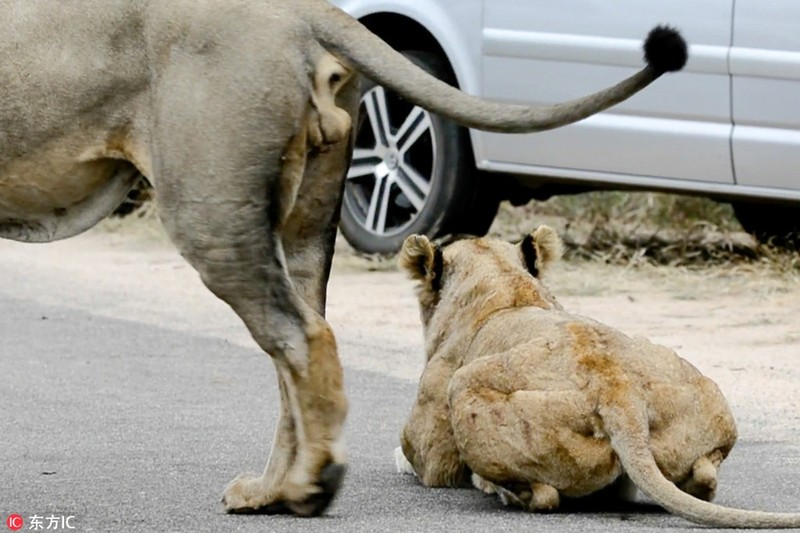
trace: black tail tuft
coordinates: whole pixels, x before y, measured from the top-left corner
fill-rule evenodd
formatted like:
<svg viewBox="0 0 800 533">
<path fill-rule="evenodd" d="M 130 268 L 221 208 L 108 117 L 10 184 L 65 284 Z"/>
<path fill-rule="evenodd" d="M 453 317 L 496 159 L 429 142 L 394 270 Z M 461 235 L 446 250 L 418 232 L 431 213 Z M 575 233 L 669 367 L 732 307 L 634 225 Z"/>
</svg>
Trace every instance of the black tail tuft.
<svg viewBox="0 0 800 533">
<path fill-rule="evenodd" d="M 688 58 L 688 48 L 686 42 L 677 30 L 668 26 L 657 26 L 651 30 L 646 39 L 644 45 L 644 56 L 647 64 L 660 73 L 673 71 L 677 71 L 683 68 Z"/>
</svg>

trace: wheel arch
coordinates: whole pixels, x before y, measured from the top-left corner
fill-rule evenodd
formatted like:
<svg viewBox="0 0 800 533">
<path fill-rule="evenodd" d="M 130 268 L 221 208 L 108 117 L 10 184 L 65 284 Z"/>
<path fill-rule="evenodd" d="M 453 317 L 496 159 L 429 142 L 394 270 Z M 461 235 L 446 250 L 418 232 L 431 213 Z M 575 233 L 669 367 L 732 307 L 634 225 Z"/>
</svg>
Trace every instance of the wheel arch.
<svg viewBox="0 0 800 533">
<path fill-rule="evenodd" d="M 416 0 L 394 0 L 387 6 L 368 0 L 331 0 L 335 4 L 355 18 L 395 48 L 417 49 L 436 53 L 448 62 L 460 89 L 471 94 L 478 94 L 480 87 L 478 65 L 470 53 L 475 44 L 474 39 L 480 35 L 467 35 L 472 31 L 458 25 L 440 2 L 420 2 Z M 479 31 L 477 21 L 470 21 L 466 27 L 475 27 L 475 31 Z"/>
<path fill-rule="evenodd" d="M 435 36 L 422 24 L 407 16 L 389 12 L 381 12 L 364 16 L 358 20 L 374 33 L 379 36 L 391 46 L 398 50 L 418 50 L 433 53 L 445 60 L 452 76 L 461 86 L 461 81 L 450 57 Z"/>
</svg>

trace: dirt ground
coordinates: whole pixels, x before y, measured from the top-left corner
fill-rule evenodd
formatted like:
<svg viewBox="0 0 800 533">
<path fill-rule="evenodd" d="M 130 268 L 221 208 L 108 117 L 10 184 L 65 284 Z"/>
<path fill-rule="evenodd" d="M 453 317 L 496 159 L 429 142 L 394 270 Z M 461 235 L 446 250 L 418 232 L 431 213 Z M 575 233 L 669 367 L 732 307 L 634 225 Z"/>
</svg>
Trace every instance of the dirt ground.
<svg viewBox="0 0 800 533">
<path fill-rule="evenodd" d="M 671 267 L 624 267 L 582 262 L 568 262 L 554 268 L 548 277 L 549 286 L 567 309 L 599 320 L 632 335 L 641 335 L 672 348 L 717 382 L 729 400 L 739 424 L 741 437 L 758 442 L 760 428 L 768 428 L 772 439 L 800 441 L 800 285 L 797 278 L 757 267 L 691 270 Z M 30 278 L 30 285 L 0 288 L 5 294 L 171 329 L 185 329 L 250 347 L 255 345 L 232 312 L 203 288 L 197 275 L 186 265 L 158 231 L 138 226 L 107 224 L 75 239 L 43 246 L 0 241 L 4 271 L 23 271 Z M 355 256 L 340 242 L 329 290 L 328 317 L 336 333 L 345 367 L 369 370 L 406 380 L 417 380 L 423 363 L 422 340 L 412 283 L 385 262 L 377 264 Z"/>
</svg>

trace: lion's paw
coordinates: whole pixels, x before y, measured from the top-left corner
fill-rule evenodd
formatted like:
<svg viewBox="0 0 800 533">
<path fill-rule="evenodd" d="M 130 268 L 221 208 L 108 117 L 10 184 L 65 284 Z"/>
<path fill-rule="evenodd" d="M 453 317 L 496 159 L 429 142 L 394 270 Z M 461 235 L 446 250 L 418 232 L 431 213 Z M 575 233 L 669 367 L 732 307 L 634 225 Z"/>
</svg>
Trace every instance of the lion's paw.
<svg viewBox="0 0 800 533">
<path fill-rule="evenodd" d="M 403 452 L 401 447 L 397 447 L 394 452 L 395 461 L 397 472 L 400 474 L 408 474 L 415 475 L 414 469 L 410 462 L 408 461 Z"/>
<path fill-rule="evenodd" d="M 552 486 L 540 483 L 532 483 L 529 490 L 522 490 L 517 493 L 511 491 L 501 486 L 497 485 L 496 490 L 503 504 L 507 506 L 516 506 L 530 512 L 544 512 L 557 510 L 560 504 L 560 497 L 558 491 Z"/>
<path fill-rule="evenodd" d="M 305 476 L 301 476 L 297 481 L 293 481 L 291 474 L 287 479 L 281 489 L 282 494 L 285 499 L 285 506 L 294 514 L 298 516 L 317 516 L 323 513 L 331 503 L 341 487 L 346 469 L 344 464 L 330 462 L 322 468 L 315 481 L 309 483 L 300 480 Z"/>
<path fill-rule="evenodd" d="M 340 489 L 346 468 L 344 464 L 329 463 L 319 471 L 318 479 L 310 483 L 301 483 L 287 478 L 278 489 L 268 487 L 263 477 L 251 475 L 241 475 L 234 479 L 225 490 L 222 500 L 226 512 L 238 514 L 256 513 L 261 514 L 294 514 L 300 516 L 316 516 L 324 512 Z"/>
<path fill-rule="evenodd" d="M 715 497 L 717 486 L 717 467 L 712 460 L 705 456 L 700 458 L 694 463 L 690 476 L 686 480 L 679 484 L 679 488 L 697 498 L 706 501 L 712 501 Z M 721 462 L 720 458 L 717 463 Z"/>
<path fill-rule="evenodd" d="M 249 474 L 245 474 L 237 477 L 228 485 L 223 494 L 222 500 L 225 512 L 230 513 L 283 513 L 290 512 L 282 504 L 278 503 L 274 493 L 266 489 L 263 477 Z"/>
<path fill-rule="evenodd" d="M 493 483 L 484 479 L 474 472 L 471 477 L 471 481 L 474 487 L 483 492 L 487 494 L 493 494 L 497 493 L 497 486 Z M 505 506 L 509 503 L 504 502 Z"/>
</svg>

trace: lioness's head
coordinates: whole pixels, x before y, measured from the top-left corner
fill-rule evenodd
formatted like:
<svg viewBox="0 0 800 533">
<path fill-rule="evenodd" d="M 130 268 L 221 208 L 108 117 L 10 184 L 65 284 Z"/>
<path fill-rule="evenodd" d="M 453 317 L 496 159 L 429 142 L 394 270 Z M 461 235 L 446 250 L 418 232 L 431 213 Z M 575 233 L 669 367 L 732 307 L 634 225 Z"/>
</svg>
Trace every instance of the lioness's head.
<svg viewBox="0 0 800 533">
<path fill-rule="evenodd" d="M 440 247 L 421 234 L 409 236 L 405 241 L 400 254 L 400 263 L 413 279 L 419 281 L 418 292 L 423 325 L 427 330 L 432 320 L 457 321 L 460 315 L 468 315 L 471 320 L 503 308 L 530 306 L 551 308 L 559 306 L 540 281 L 543 274 L 551 264 L 562 255 L 562 242 L 553 229 L 546 226 L 541 226 L 516 245 L 496 239 L 482 238 L 465 239 Z"/>
</svg>

